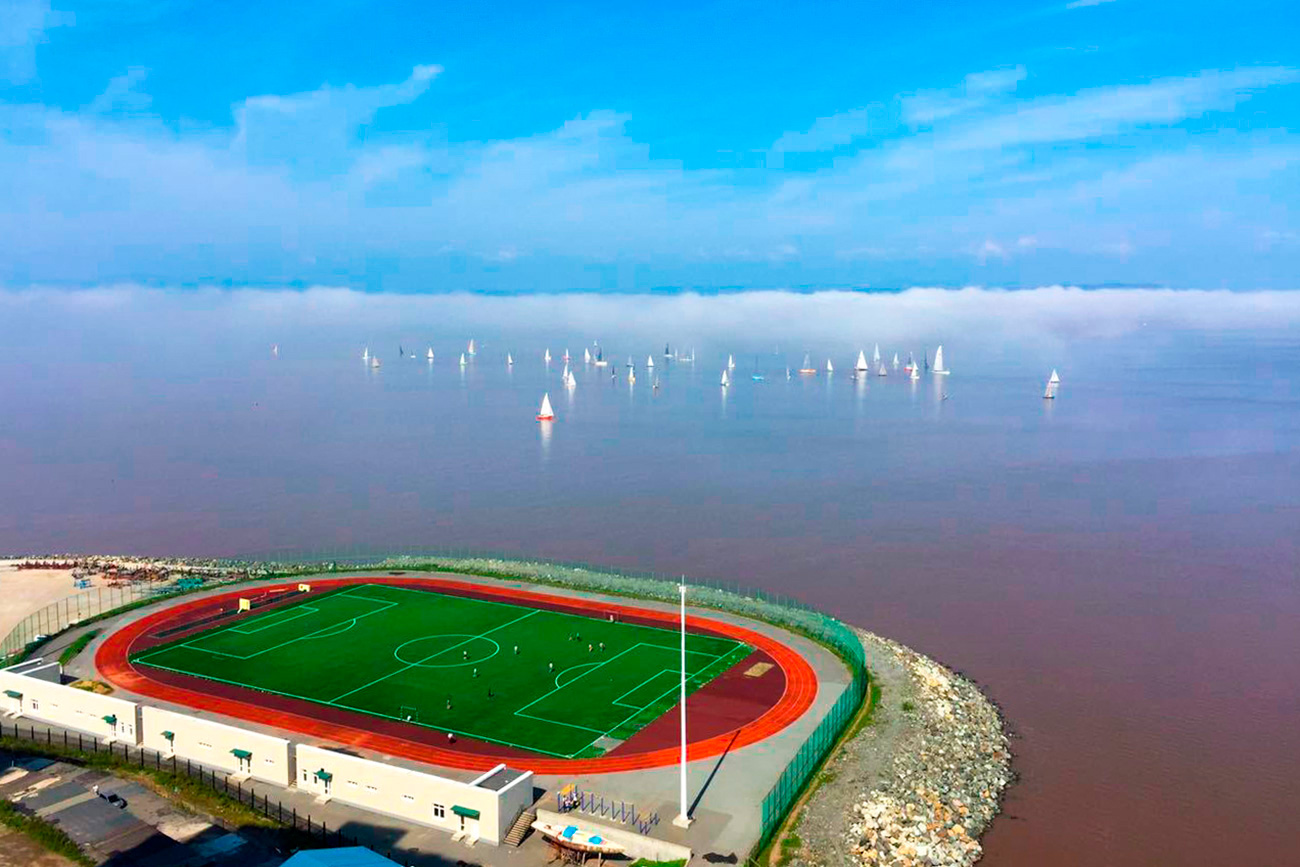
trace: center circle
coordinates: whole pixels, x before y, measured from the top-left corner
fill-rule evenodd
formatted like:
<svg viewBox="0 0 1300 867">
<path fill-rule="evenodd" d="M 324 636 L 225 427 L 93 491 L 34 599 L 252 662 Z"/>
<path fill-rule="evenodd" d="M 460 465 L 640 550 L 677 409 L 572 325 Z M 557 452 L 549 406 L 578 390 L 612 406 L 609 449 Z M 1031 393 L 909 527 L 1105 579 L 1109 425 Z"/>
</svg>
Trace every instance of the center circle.
<svg viewBox="0 0 1300 867">
<path fill-rule="evenodd" d="M 479 664 L 497 655 L 501 651 L 498 643 L 490 638 L 463 634 L 443 634 L 412 639 L 398 646 L 394 651 L 396 660 L 412 667 L 429 668 L 445 668 Z"/>
</svg>

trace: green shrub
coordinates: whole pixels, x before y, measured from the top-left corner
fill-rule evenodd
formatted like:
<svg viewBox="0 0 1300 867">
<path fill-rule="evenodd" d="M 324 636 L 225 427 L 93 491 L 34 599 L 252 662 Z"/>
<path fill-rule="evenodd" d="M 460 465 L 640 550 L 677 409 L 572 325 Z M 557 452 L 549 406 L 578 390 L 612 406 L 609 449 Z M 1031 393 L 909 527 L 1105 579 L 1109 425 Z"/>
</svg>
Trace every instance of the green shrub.
<svg viewBox="0 0 1300 867">
<path fill-rule="evenodd" d="M 83 853 L 78 845 L 64 832 L 54 825 L 39 817 L 23 813 L 9 801 L 0 798 L 0 822 L 31 839 L 49 851 L 63 856 L 85 867 L 93 867 L 96 862 Z"/>
<path fill-rule="evenodd" d="M 79 637 L 63 651 L 59 658 L 59 663 L 64 666 L 68 665 L 101 631 L 97 629 L 88 631 Z"/>
</svg>

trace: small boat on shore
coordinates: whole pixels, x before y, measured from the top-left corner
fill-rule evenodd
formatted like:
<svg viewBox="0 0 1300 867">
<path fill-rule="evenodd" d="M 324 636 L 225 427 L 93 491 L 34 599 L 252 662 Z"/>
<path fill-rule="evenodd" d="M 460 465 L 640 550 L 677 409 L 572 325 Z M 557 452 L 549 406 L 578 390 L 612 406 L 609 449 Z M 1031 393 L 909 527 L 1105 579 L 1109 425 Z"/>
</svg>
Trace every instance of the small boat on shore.
<svg viewBox="0 0 1300 867">
<path fill-rule="evenodd" d="M 530 826 L 555 846 L 580 852 L 604 856 L 618 854 L 624 852 L 624 847 L 605 838 L 595 831 L 585 831 L 575 824 L 563 825 L 538 819 Z"/>
</svg>

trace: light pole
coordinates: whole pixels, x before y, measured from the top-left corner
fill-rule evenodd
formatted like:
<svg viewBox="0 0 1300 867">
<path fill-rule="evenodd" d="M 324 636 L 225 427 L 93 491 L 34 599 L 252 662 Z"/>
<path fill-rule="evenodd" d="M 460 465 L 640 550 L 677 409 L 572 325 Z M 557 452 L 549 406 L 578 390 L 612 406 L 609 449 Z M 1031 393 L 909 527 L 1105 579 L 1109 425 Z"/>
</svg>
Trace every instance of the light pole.
<svg viewBox="0 0 1300 867">
<path fill-rule="evenodd" d="M 688 814 L 687 791 L 687 751 L 686 706 L 687 693 L 686 686 L 686 614 L 685 610 L 686 588 L 683 575 L 683 582 L 679 584 L 680 602 L 680 626 L 681 630 L 680 659 L 680 776 L 679 784 L 680 804 L 679 814 L 673 821 L 674 825 L 683 828 L 688 828 L 692 821 Z"/>
</svg>

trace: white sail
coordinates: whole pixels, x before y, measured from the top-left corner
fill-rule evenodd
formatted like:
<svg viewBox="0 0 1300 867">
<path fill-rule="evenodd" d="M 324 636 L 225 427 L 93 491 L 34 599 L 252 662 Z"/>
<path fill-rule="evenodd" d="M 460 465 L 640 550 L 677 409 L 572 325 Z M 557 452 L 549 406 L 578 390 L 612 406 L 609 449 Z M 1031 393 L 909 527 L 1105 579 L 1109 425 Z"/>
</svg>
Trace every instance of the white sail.
<svg viewBox="0 0 1300 867">
<path fill-rule="evenodd" d="M 724 368 L 721 377 L 720 384 L 724 387 L 729 386 L 730 382 L 730 378 L 728 372 L 728 370 Z"/>
<path fill-rule="evenodd" d="M 1056 395 L 1056 384 L 1049 381 L 1046 386 L 1043 398 L 1046 399 L 1055 399 Z"/>
<path fill-rule="evenodd" d="M 1049 384 L 1054 386 L 1060 384 L 1060 378 L 1056 369 L 1053 369 L 1050 376 L 1049 380 Z"/>
<path fill-rule="evenodd" d="M 377 368 L 381 366 L 381 362 L 378 356 L 372 356 L 370 360 L 370 364 L 372 368 Z"/>
<path fill-rule="evenodd" d="M 787 365 L 786 372 L 786 377 L 788 381 L 792 378 L 792 374 L 791 370 Z"/>
<path fill-rule="evenodd" d="M 910 370 L 909 378 L 912 380 L 920 380 L 920 367 L 913 362 L 911 365 Z"/>
<path fill-rule="evenodd" d="M 549 393 L 545 393 L 537 417 L 538 420 L 550 420 L 554 418 L 554 413 L 549 398 Z"/>
<path fill-rule="evenodd" d="M 459 363 L 463 368 L 467 363 L 466 356 L 463 352 L 460 356 Z"/>
<path fill-rule="evenodd" d="M 589 350 L 584 348 L 584 363 L 590 364 L 592 359 L 591 354 Z"/>
<path fill-rule="evenodd" d="M 866 360 L 864 351 L 860 351 L 855 368 L 855 370 L 862 372 L 869 370 Z"/>
<path fill-rule="evenodd" d="M 878 364 L 877 371 L 877 375 L 882 377 L 887 376 L 888 371 L 886 367 L 883 362 Z"/>
<path fill-rule="evenodd" d="M 363 361 L 368 361 L 370 357 L 369 351 L 367 346 L 363 351 L 363 356 L 362 354 Z"/>
<path fill-rule="evenodd" d="M 900 363 L 899 357 L 896 352 L 893 357 L 892 365 L 895 370 L 899 369 Z"/>
<path fill-rule="evenodd" d="M 549 363 L 552 359 L 551 355 L 547 347 L 544 354 L 544 361 Z"/>
<path fill-rule="evenodd" d="M 434 360 L 435 356 L 434 352 L 430 346 L 427 351 L 426 356 L 427 360 L 432 361 Z"/>
<path fill-rule="evenodd" d="M 570 376 L 570 371 L 568 363 L 566 362 L 562 372 L 562 381 L 567 383 Z"/>
<path fill-rule="evenodd" d="M 879 347 L 878 343 L 874 345 L 873 362 L 879 363 L 881 360 L 881 356 Z"/>
<path fill-rule="evenodd" d="M 946 375 L 951 372 L 944 367 L 943 356 L 943 350 L 942 345 L 937 347 L 932 370 L 936 375 Z"/>
<path fill-rule="evenodd" d="M 815 374 L 815 370 L 812 366 L 810 355 L 811 354 L 806 352 L 802 367 L 800 369 L 800 374 Z"/>
<path fill-rule="evenodd" d="M 474 356 L 476 353 L 475 343 L 474 339 L 470 339 L 467 349 L 467 354 L 470 356 Z"/>
<path fill-rule="evenodd" d="M 567 346 L 563 355 L 563 359 L 567 364 L 571 359 Z"/>
<path fill-rule="evenodd" d="M 735 367 L 734 357 L 729 354 L 727 365 L 729 370 L 733 370 Z"/>
<path fill-rule="evenodd" d="M 514 362 L 511 353 L 507 352 L 507 366 L 513 366 Z"/>
<path fill-rule="evenodd" d="M 627 377 L 629 384 L 634 384 L 636 380 L 635 369 L 629 366 L 628 371 L 628 377 Z"/>
<path fill-rule="evenodd" d="M 652 368 L 655 366 L 654 361 L 652 356 L 648 355 L 646 364 L 647 368 Z"/>
<path fill-rule="evenodd" d="M 829 358 L 826 363 L 826 372 L 829 374 L 834 372 L 833 364 Z"/>
<path fill-rule="evenodd" d="M 274 344 L 272 348 L 272 356 L 278 358 L 279 356 L 279 349 L 278 344 Z"/>
</svg>

